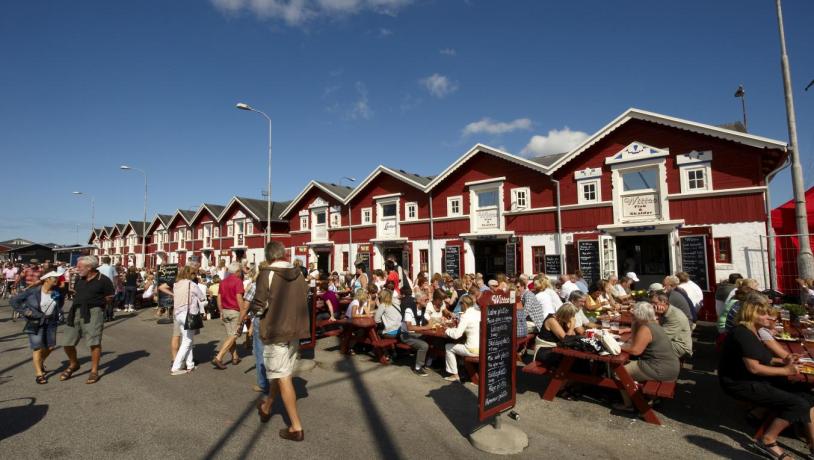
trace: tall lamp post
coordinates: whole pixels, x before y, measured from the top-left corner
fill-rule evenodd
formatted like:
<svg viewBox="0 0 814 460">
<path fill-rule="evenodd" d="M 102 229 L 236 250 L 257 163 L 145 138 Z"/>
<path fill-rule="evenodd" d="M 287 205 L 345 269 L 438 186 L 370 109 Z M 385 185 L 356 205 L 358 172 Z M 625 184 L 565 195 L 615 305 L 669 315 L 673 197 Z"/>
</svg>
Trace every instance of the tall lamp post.
<svg viewBox="0 0 814 460">
<path fill-rule="evenodd" d="M 236 104 L 236 109 L 254 112 L 259 114 L 266 118 L 268 122 L 268 170 L 267 193 L 266 237 L 265 241 L 267 245 L 271 240 L 271 233 L 270 229 L 271 225 L 271 206 L 272 200 L 271 196 L 272 192 L 271 185 L 271 171 L 272 149 L 272 120 L 267 114 L 262 111 L 256 109 L 247 104 L 241 102 Z"/>
<path fill-rule="evenodd" d="M 747 115 L 745 101 L 745 90 L 742 84 L 740 84 L 733 97 L 740 98 L 742 103 L 742 107 L 743 123 L 745 131 L 748 132 L 748 128 Z"/>
<path fill-rule="evenodd" d="M 91 231 L 94 232 L 95 230 L 95 197 L 91 195 L 89 195 L 81 191 L 73 191 L 72 194 L 78 196 L 86 196 L 90 198 L 91 202 L 91 208 L 92 212 L 91 221 Z"/>
<path fill-rule="evenodd" d="M 142 267 L 146 269 L 146 236 L 147 214 L 147 175 L 144 170 L 126 165 L 121 165 L 120 168 L 121 170 L 130 171 L 137 171 L 141 173 L 144 177 L 144 211 L 142 225 Z"/>
<path fill-rule="evenodd" d="M 775 0 L 781 49 L 781 67 L 783 78 L 788 127 L 790 144 L 791 170 L 797 229 L 799 235 L 798 272 L 801 278 L 814 278 L 814 255 L 811 248 L 809 237 L 803 175 L 798 148 L 796 117 L 794 108 L 789 63 L 786 47 L 781 0 Z"/>
<path fill-rule="evenodd" d="M 355 264 L 354 263 L 352 245 L 352 218 L 350 205 L 348 203 L 348 224 L 349 238 L 348 259 L 349 265 Z M 339 185 L 341 186 L 343 180 L 347 180 L 351 182 L 355 182 L 357 178 L 347 176 L 343 176 L 339 181 Z M 349 272 L 353 272 L 350 266 L 347 267 Z"/>
</svg>

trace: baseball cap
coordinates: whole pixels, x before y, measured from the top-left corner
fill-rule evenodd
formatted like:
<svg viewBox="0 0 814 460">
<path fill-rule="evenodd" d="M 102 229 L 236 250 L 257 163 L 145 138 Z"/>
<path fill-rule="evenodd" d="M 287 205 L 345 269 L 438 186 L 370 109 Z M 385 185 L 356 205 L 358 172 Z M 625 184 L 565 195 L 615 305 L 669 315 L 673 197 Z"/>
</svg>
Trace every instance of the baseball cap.
<svg viewBox="0 0 814 460">
<path fill-rule="evenodd" d="M 648 291 L 651 292 L 662 291 L 664 290 L 664 286 L 660 283 L 653 283 L 649 286 Z"/>
<path fill-rule="evenodd" d="M 625 276 L 629 278 L 635 282 L 640 282 L 640 281 L 635 272 L 627 272 Z"/>
<path fill-rule="evenodd" d="M 488 285 L 490 287 L 497 287 L 499 284 L 497 280 L 491 279 L 493 280 L 489 280 Z"/>
</svg>

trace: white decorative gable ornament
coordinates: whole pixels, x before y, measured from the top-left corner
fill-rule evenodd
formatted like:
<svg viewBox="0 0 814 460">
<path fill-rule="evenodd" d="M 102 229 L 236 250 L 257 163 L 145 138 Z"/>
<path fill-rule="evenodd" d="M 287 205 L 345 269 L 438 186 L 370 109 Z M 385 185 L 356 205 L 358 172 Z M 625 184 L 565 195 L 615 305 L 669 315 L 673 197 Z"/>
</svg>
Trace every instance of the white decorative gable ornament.
<svg viewBox="0 0 814 460">
<path fill-rule="evenodd" d="M 665 157 L 669 155 L 669 149 L 662 149 L 650 146 L 640 142 L 633 142 L 611 157 L 606 158 L 606 164 L 611 164 L 645 160 L 654 158 Z"/>
<path fill-rule="evenodd" d="M 321 197 L 317 197 L 312 203 L 309 207 L 309 208 L 313 208 L 326 207 L 330 204 L 322 198 Z"/>
</svg>

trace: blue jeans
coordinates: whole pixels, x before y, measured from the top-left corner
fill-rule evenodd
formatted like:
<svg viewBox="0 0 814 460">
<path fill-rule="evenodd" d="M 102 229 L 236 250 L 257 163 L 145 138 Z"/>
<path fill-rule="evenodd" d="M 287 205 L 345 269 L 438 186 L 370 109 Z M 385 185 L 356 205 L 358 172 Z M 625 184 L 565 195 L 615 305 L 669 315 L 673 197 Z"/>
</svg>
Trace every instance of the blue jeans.
<svg viewBox="0 0 814 460">
<path fill-rule="evenodd" d="M 269 392 L 269 384 L 265 367 L 263 353 L 264 345 L 260 337 L 260 319 L 256 317 L 252 319 L 253 337 L 253 352 L 256 363 L 256 368 L 257 384 L 265 394 Z"/>
</svg>

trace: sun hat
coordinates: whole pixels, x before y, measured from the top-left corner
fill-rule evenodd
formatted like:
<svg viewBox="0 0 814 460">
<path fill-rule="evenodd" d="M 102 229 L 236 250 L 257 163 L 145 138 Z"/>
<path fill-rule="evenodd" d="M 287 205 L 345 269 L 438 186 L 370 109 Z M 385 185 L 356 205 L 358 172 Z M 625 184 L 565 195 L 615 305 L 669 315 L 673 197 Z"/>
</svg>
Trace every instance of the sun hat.
<svg viewBox="0 0 814 460">
<path fill-rule="evenodd" d="M 53 277 L 57 277 L 62 276 L 56 271 L 52 271 L 45 274 L 40 277 L 40 280 L 44 281 L 45 279 Z"/>
<path fill-rule="evenodd" d="M 627 272 L 625 276 L 629 278 L 633 281 L 636 282 L 640 282 L 640 281 L 635 272 Z"/>
</svg>

